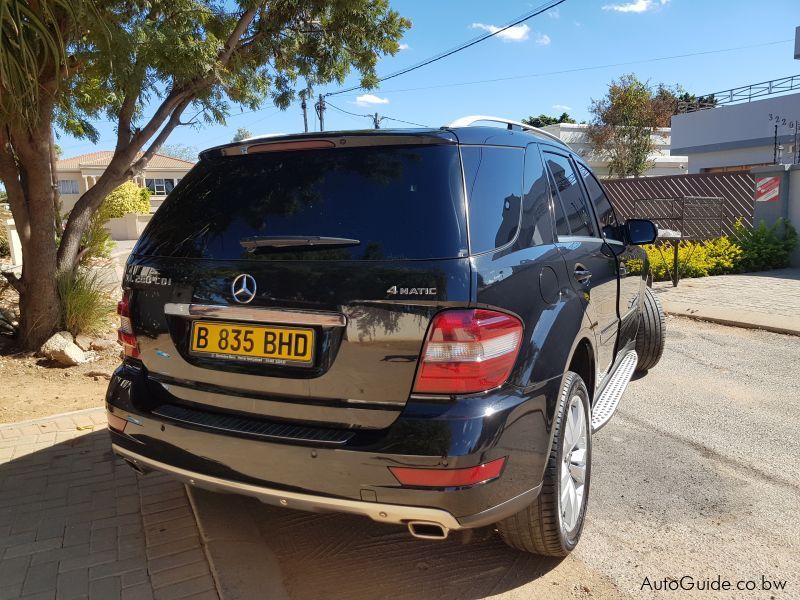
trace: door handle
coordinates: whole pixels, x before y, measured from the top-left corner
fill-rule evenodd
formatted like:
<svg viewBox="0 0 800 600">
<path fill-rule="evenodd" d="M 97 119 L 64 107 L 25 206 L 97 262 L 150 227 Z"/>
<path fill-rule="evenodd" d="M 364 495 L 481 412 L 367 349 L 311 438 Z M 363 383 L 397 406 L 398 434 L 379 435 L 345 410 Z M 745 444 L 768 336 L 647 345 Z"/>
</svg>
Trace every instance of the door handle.
<svg viewBox="0 0 800 600">
<path fill-rule="evenodd" d="M 589 270 L 579 265 L 577 265 L 574 270 L 574 275 L 576 280 L 580 283 L 588 283 L 591 278 L 592 274 Z"/>
</svg>

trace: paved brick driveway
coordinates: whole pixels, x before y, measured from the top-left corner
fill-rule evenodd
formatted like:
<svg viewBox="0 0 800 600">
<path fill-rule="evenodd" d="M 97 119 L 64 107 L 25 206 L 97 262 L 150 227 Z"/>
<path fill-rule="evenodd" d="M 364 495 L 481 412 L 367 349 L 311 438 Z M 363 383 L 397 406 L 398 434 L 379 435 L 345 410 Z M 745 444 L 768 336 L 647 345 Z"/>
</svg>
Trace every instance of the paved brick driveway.
<svg viewBox="0 0 800 600">
<path fill-rule="evenodd" d="M 113 598 L 134 599 L 219 598 L 184 486 L 156 473 L 141 478 L 112 455 L 102 408 L 24 423 L 0 425 L 0 598 Z"/>
</svg>

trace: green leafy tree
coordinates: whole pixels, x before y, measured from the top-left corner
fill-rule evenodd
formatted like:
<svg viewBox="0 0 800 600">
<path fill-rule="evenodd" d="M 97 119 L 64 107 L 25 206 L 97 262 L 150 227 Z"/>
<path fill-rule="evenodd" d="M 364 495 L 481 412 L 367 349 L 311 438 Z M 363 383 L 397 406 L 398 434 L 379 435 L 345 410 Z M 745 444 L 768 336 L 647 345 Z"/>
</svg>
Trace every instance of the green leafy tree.
<svg viewBox="0 0 800 600">
<path fill-rule="evenodd" d="M 178 143 L 166 144 L 162 145 L 158 153 L 162 155 L 171 157 L 190 162 L 197 162 L 198 150 L 196 147 Z"/>
<path fill-rule="evenodd" d="M 388 0 L 238 0 L 229 3 L 210 0 L 132 0 L 123 4 L 101 0 L 0 0 L 0 173 L 20 235 L 24 260 L 23 276 L 6 276 L 20 294 L 20 340 L 23 348 L 35 349 L 61 324 L 56 273 L 75 270 L 83 236 L 104 198 L 116 187 L 140 173 L 177 127 L 224 123 L 233 105 L 254 111 L 268 101 L 285 110 L 295 96 L 295 90 L 342 81 L 353 68 L 361 74 L 360 84 L 367 88 L 377 85 L 376 64 L 380 55 L 397 53 L 400 37 L 411 24 L 388 6 Z M 105 117 L 115 123 L 117 133 L 114 154 L 102 177 L 78 199 L 57 241 L 58 198 L 50 174 L 54 156 L 54 126 L 74 136 L 97 141 L 98 134 L 91 121 Z"/>
<path fill-rule="evenodd" d="M 248 138 L 252 137 L 253 135 L 249 129 L 239 127 L 232 138 L 232 142 L 238 142 Z"/>
<path fill-rule="evenodd" d="M 643 82 L 631 73 L 611 82 L 606 95 L 599 100 L 593 100 L 589 110 L 593 117 L 588 132 L 589 139 L 595 151 L 609 157 L 609 174 L 619 177 L 641 176 L 653 165 L 650 156 L 654 149 L 659 127 L 668 127 L 675 107 L 674 92 L 662 84 L 654 90 L 647 82 Z"/>
<path fill-rule="evenodd" d="M 538 117 L 530 116 L 528 118 L 522 119 L 522 122 L 537 128 L 541 128 L 552 124 L 565 123 L 573 124 L 576 122 L 567 112 L 563 112 L 559 117 L 549 116 L 541 113 Z"/>
</svg>

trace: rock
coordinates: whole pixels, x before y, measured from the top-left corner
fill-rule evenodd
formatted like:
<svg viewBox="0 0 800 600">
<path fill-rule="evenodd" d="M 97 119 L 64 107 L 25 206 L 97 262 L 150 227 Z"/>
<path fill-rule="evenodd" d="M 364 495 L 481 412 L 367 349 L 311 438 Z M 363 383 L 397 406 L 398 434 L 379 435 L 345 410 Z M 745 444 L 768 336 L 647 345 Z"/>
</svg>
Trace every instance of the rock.
<svg viewBox="0 0 800 600">
<path fill-rule="evenodd" d="M 40 353 L 46 357 L 63 365 L 72 366 L 80 364 L 86 361 L 85 353 L 72 341 L 72 336 L 67 332 L 59 332 L 54 335 L 45 342 L 40 349 Z"/>
<path fill-rule="evenodd" d="M 77 346 L 81 348 L 81 350 L 86 351 L 91 350 L 92 338 L 84 334 L 80 334 L 75 337 L 75 342 Z"/>
<path fill-rule="evenodd" d="M 89 377 L 93 377 L 96 380 L 103 378 L 107 380 L 111 380 L 111 373 L 103 371 L 89 371 L 84 374 Z"/>
<path fill-rule="evenodd" d="M 101 351 L 117 350 L 119 346 L 117 339 L 105 338 L 97 338 L 92 340 L 90 345 L 92 350 Z"/>
</svg>

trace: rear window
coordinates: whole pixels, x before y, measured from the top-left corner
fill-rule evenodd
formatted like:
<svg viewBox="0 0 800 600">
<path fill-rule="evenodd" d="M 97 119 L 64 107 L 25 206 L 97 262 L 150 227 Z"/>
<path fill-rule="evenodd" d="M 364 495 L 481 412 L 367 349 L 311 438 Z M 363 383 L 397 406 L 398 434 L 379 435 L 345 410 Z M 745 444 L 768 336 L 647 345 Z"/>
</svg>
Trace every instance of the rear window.
<svg viewBox="0 0 800 600">
<path fill-rule="evenodd" d="M 429 145 L 423 146 L 373 147 L 269 153 L 205 159 L 196 165 L 177 185 L 153 218 L 133 252 L 137 254 L 209 259 L 343 260 L 424 259 L 459 257 L 467 254 L 464 199 L 459 156 L 456 146 Z M 360 244 L 346 247 L 262 247 L 251 254 L 240 244 L 240 240 L 263 236 L 315 236 L 358 240 Z"/>
</svg>

